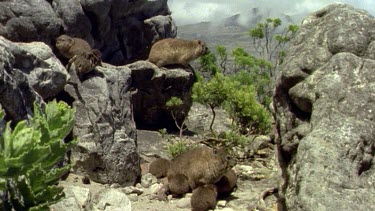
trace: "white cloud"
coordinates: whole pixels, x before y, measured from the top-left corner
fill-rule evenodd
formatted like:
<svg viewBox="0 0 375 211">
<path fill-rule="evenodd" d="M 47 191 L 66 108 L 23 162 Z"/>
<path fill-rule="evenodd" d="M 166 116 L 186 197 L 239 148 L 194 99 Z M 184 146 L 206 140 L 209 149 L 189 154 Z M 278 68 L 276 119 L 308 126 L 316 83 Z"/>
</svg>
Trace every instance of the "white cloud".
<svg viewBox="0 0 375 211">
<path fill-rule="evenodd" d="M 268 9 L 275 15 L 282 13 L 307 13 L 316 11 L 329 4 L 337 2 L 345 3 L 353 5 L 355 7 L 367 10 L 373 15 L 375 12 L 375 0 L 290 0 L 286 1 L 278 0 L 169 0 L 168 2 L 170 9 L 172 12 L 172 16 L 178 25 L 181 25 L 206 21 L 211 21 L 223 19 L 236 14 L 247 14 L 251 12 L 252 8 L 261 8 Z"/>
</svg>

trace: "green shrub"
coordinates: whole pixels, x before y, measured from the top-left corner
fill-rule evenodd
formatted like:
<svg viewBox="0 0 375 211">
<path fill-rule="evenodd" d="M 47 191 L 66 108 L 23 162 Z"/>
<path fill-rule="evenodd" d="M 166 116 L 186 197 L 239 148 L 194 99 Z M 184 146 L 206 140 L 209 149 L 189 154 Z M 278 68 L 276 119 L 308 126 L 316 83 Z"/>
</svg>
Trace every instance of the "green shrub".
<svg viewBox="0 0 375 211">
<path fill-rule="evenodd" d="M 178 141 L 178 142 L 167 144 L 167 154 L 172 158 L 174 158 L 180 154 L 190 149 L 190 148 L 187 144 L 187 143 L 182 141 Z"/>
<path fill-rule="evenodd" d="M 62 175 L 69 171 L 70 165 L 62 167 L 55 167 L 56 163 L 62 160 L 65 154 L 77 141 L 64 143 L 63 139 L 69 134 L 72 129 L 74 122 L 74 111 L 66 103 L 53 101 L 45 105 L 44 110 L 34 103 L 34 117 L 27 121 L 20 121 L 12 131 L 9 121 L 6 125 L 0 132 L 0 178 L 2 178 L 0 185 L 0 190 L 3 194 L 2 202 L 1 206 L 6 210 L 48 210 L 49 205 L 56 202 L 63 197 L 62 187 L 55 186 Z M 4 111 L 0 108 L 0 119 L 2 120 L 4 116 Z"/>
</svg>

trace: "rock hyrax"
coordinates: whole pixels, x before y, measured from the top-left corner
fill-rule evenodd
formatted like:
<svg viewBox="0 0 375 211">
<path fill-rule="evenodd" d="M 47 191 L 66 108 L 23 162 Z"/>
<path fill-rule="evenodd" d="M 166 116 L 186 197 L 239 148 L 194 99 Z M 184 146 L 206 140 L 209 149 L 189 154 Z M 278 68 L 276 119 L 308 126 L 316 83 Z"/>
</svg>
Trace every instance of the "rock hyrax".
<svg viewBox="0 0 375 211">
<path fill-rule="evenodd" d="M 206 211 L 210 209 L 215 209 L 217 202 L 217 194 L 216 186 L 212 184 L 206 184 L 208 185 L 201 186 L 194 190 L 193 191 L 192 195 L 191 200 L 192 211 Z"/>
<path fill-rule="evenodd" d="M 153 63 L 159 67 L 172 64 L 180 64 L 184 66 L 184 67 L 188 67 L 189 62 L 199 57 L 209 53 L 209 51 L 204 41 L 198 40 L 185 40 L 173 38 L 167 38 L 159 41 L 153 44 L 150 51 L 148 59 L 149 62 Z"/>
<path fill-rule="evenodd" d="M 185 175 L 188 179 L 189 185 L 191 189 L 195 189 L 197 187 L 201 185 L 208 184 L 213 184 L 220 180 L 220 179 L 233 165 L 232 161 L 226 152 L 224 148 L 211 148 L 207 146 L 201 146 L 192 149 L 181 154 L 171 161 L 171 164 L 167 174 L 168 180 L 177 174 Z"/>
<path fill-rule="evenodd" d="M 173 196 L 180 196 L 190 191 L 190 188 L 188 179 L 185 175 L 181 174 L 175 174 L 169 177 L 168 178 L 168 184 L 169 190 Z"/>
<path fill-rule="evenodd" d="M 101 65 L 101 58 L 100 60 L 101 55 L 100 51 L 96 49 L 92 49 L 90 45 L 85 40 L 78 38 L 73 38 L 67 35 L 62 35 L 57 38 L 56 42 L 56 46 L 60 52 L 65 58 L 70 59 L 69 64 L 74 63 L 77 74 L 80 76 L 90 71 L 96 67 L 96 66 Z"/>
<path fill-rule="evenodd" d="M 233 169 L 229 169 L 221 178 L 216 184 L 215 182 L 216 188 L 217 186 L 217 191 L 220 197 L 226 197 L 230 195 L 235 189 L 237 186 L 237 176 Z"/>
<path fill-rule="evenodd" d="M 150 173 L 156 177 L 156 178 L 160 178 L 165 177 L 167 176 L 167 172 L 170 166 L 170 160 L 163 158 L 159 158 L 150 163 L 149 169 L 149 173 Z"/>
</svg>

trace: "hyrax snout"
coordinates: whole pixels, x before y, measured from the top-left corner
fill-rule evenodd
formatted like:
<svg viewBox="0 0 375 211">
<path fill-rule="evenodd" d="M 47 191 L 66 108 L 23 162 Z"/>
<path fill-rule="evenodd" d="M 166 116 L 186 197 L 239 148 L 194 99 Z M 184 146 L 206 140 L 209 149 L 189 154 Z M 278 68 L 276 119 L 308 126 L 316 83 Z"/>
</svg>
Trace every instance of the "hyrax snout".
<svg viewBox="0 0 375 211">
<path fill-rule="evenodd" d="M 200 40 L 187 40 L 172 38 L 167 38 L 159 41 L 153 44 L 150 51 L 148 59 L 149 62 L 153 63 L 159 67 L 162 67 L 166 65 L 177 64 L 183 65 L 184 67 L 188 67 L 189 62 L 199 57 L 209 53 L 209 49 L 207 48 L 206 43 Z"/>
</svg>

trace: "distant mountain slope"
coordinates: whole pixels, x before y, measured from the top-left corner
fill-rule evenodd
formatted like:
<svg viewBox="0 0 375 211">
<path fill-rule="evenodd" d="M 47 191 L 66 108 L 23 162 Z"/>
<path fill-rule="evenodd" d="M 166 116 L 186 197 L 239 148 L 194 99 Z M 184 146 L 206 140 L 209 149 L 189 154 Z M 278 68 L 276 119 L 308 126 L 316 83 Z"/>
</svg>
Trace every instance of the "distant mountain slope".
<svg viewBox="0 0 375 211">
<path fill-rule="evenodd" d="M 177 37 L 184 39 L 202 39 L 208 44 L 211 49 L 218 45 L 222 45 L 226 47 L 230 51 L 236 47 L 240 47 L 245 49 L 249 52 L 255 53 L 255 52 L 251 44 L 252 40 L 248 34 L 249 29 L 255 27 L 259 22 L 264 20 L 268 17 L 273 18 L 268 11 L 261 11 L 256 8 L 251 10 L 250 14 L 237 14 L 235 15 L 216 22 L 204 22 L 193 24 L 178 26 L 178 30 Z M 278 16 L 282 19 L 283 24 L 281 29 L 290 24 L 295 24 L 301 21 L 304 15 L 300 14 L 294 15 L 282 15 Z"/>
</svg>

